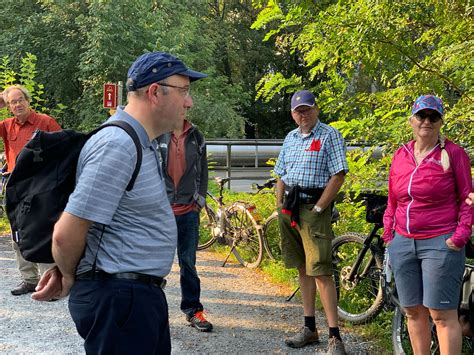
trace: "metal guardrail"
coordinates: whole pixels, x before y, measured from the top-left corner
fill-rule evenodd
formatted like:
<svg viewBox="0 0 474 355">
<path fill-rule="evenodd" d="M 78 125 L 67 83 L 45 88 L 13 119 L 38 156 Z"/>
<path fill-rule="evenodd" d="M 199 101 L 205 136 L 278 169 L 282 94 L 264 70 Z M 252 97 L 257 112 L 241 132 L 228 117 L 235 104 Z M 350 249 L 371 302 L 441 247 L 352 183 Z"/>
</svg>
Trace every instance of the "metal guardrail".
<svg viewBox="0 0 474 355">
<path fill-rule="evenodd" d="M 232 170 L 236 171 L 246 169 L 250 169 L 249 167 L 245 168 L 236 166 L 232 167 L 233 147 L 240 147 L 241 149 L 235 148 L 234 151 L 234 158 L 241 159 L 246 159 L 249 161 L 249 155 L 253 155 L 252 158 L 253 162 L 251 170 L 255 172 L 261 171 L 270 168 L 258 161 L 262 159 L 267 159 L 271 157 L 278 157 L 279 150 L 283 143 L 284 139 L 208 139 L 206 142 L 208 146 L 223 146 L 225 147 L 225 165 L 216 165 L 211 169 L 218 171 L 227 171 L 227 177 L 237 180 L 252 179 L 252 176 L 240 177 L 236 177 L 232 178 Z M 367 149 L 372 146 L 370 142 L 361 142 L 350 141 L 346 142 L 348 150 L 356 149 L 361 147 Z M 466 149 L 470 157 L 472 166 L 474 163 L 474 150 L 471 146 Z M 264 152 L 258 148 L 261 147 L 271 147 L 275 147 L 274 151 L 269 152 L 270 150 Z M 381 157 L 381 150 L 377 149 L 372 156 L 376 159 Z M 208 147 L 208 154 L 211 149 Z M 242 149 L 246 146 L 249 149 Z M 220 158 L 222 161 L 222 152 Z"/>
<path fill-rule="evenodd" d="M 211 156 L 211 161 L 213 161 L 212 156 L 214 154 L 214 160 L 217 164 L 213 165 L 213 170 L 220 171 L 226 171 L 228 177 L 232 178 L 232 170 L 236 171 L 243 168 L 241 166 L 248 166 L 247 169 L 251 166 L 253 171 L 261 171 L 264 167 L 268 168 L 268 166 L 261 163 L 262 158 L 266 160 L 273 157 L 277 158 L 281 147 L 283 143 L 284 139 L 208 139 L 206 143 L 208 147 L 208 152 Z M 349 150 L 361 147 L 369 147 L 369 143 L 348 142 Z M 225 147 L 225 153 L 217 149 L 218 146 Z M 236 177 L 232 179 L 250 179 L 250 177 Z M 225 165 L 222 164 L 223 158 L 223 154 L 225 154 Z M 234 164 L 237 160 L 243 165 Z M 268 149 L 259 149 L 259 147 L 269 147 Z M 214 149 L 210 146 L 216 146 Z M 275 147 L 272 150 L 270 147 Z M 252 164 L 248 162 L 253 161 Z"/>
<path fill-rule="evenodd" d="M 244 168 L 232 167 L 232 146 L 243 146 L 252 148 L 248 152 L 252 151 L 254 154 L 254 171 L 264 167 L 260 165 L 259 160 L 263 155 L 259 152 L 259 147 L 266 146 L 271 146 L 280 147 L 283 143 L 284 139 L 209 139 L 205 141 L 207 146 L 226 146 L 226 162 L 225 166 L 213 166 L 213 170 L 227 171 L 227 177 L 234 179 L 247 179 L 254 178 L 249 176 L 243 177 L 236 177 L 232 178 L 232 170 L 236 171 Z M 230 187 L 230 181 L 227 186 Z"/>
</svg>

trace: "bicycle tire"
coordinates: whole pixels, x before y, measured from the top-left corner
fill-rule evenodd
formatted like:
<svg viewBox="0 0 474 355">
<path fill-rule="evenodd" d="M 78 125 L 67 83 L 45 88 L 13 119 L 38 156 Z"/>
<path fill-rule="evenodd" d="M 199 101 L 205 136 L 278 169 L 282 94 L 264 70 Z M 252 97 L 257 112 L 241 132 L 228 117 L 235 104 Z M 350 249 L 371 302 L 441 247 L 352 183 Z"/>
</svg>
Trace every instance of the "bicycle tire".
<svg viewBox="0 0 474 355">
<path fill-rule="evenodd" d="M 232 251 L 234 255 L 241 265 L 250 268 L 255 268 L 259 266 L 263 257 L 263 239 L 262 234 L 257 222 L 244 204 L 239 203 L 235 203 L 227 208 L 226 214 L 228 217 L 228 226 L 229 236 L 231 239 L 229 245 L 234 247 Z"/>
<path fill-rule="evenodd" d="M 217 239 L 216 234 L 215 236 L 214 229 L 217 224 L 215 212 L 207 205 L 201 210 L 200 215 L 199 236 L 199 240 L 197 250 L 203 250 L 210 247 Z"/>
<path fill-rule="evenodd" d="M 403 313 L 399 307 L 396 307 L 393 314 L 392 323 L 392 341 L 393 351 L 394 355 L 406 355 L 412 353 L 410 341 L 407 328 L 406 317 Z"/>
<path fill-rule="evenodd" d="M 332 244 L 332 253 L 334 269 L 334 276 L 338 300 L 338 314 L 340 318 L 353 324 L 363 324 L 368 322 L 378 315 L 382 309 L 384 303 L 381 277 L 382 265 L 382 254 L 375 246 L 371 246 L 365 256 L 359 268 L 362 272 L 355 275 L 354 281 L 348 282 L 347 277 L 351 271 L 360 250 L 363 246 L 366 235 L 351 232 L 335 238 Z"/>
<path fill-rule="evenodd" d="M 277 214 L 273 214 L 266 220 L 265 224 L 263 236 L 264 243 L 264 247 L 267 253 L 272 260 L 276 261 L 281 260 L 281 244 L 280 246 L 281 239 L 279 223 L 278 216 Z"/>
<path fill-rule="evenodd" d="M 393 351 L 395 355 L 409 355 L 413 354 L 410 341 L 407 325 L 407 320 L 406 316 L 403 312 L 400 307 L 396 307 L 393 314 L 392 323 L 392 339 Z M 430 354 L 440 354 L 440 349 L 436 333 L 436 329 L 433 323 L 431 321 L 431 341 Z"/>
</svg>

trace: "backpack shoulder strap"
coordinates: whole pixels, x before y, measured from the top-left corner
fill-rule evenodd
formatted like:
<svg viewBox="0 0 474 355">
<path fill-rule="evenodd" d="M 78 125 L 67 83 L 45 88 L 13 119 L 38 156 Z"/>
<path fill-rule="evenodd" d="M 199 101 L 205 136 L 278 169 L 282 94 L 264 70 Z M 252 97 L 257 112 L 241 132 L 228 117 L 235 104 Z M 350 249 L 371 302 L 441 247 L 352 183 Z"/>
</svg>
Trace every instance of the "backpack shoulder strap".
<svg viewBox="0 0 474 355">
<path fill-rule="evenodd" d="M 131 125 L 124 121 L 118 120 L 114 120 L 116 121 L 111 121 L 104 124 L 98 127 L 92 131 L 88 134 L 88 138 L 89 138 L 96 133 L 102 129 L 106 127 L 114 126 L 123 129 L 132 139 L 135 145 L 137 152 L 137 159 L 135 168 L 129 183 L 127 186 L 126 191 L 131 191 L 133 188 L 136 179 L 140 170 L 142 162 L 142 152 L 141 143 L 137 134 Z"/>
</svg>

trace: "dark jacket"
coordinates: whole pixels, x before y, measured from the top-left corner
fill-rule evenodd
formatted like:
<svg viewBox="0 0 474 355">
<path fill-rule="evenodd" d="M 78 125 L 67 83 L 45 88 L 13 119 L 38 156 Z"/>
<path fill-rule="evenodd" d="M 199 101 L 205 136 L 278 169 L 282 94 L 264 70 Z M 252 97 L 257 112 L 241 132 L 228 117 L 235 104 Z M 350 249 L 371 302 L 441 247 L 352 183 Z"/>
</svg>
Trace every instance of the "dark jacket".
<svg viewBox="0 0 474 355">
<path fill-rule="evenodd" d="M 202 134 L 196 126 L 192 125 L 185 140 L 186 169 L 175 191 L 175 185 L 168 174 L 168 147 L 171 137 L 171 133 L 164 134 L 157 138 L 159 151 L 162 161 L 162 170 L 165 177 L 167 192 L 169 200 L 171 204 L 191 204 L 195 201 L 199 207 L 204 207 L 208 185 L 208 175 L 207 154 L 205 140 Z"/>
</svg>

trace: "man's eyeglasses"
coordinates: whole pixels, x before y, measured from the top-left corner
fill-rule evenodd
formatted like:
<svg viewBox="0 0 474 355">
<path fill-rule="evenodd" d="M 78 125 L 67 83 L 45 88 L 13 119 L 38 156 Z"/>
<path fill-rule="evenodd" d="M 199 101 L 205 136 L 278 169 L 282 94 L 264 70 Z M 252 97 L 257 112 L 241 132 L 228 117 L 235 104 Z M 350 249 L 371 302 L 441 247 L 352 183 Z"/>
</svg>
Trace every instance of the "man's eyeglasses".
<svg viewBox="0 0 474 355">
<path fill-rule="evenodd" d="M 441 116 L 438 112 L 428 113 L 422 111 L 417 113 L 416 113 L 415 117 L 420 122 L 426 119 L 428 119 L 431 123 L 435 123 L 441 120 Z"/>
<path fill-rule="evenodd" d="M 26 100 L 26 99 L 22 97 L 23 98 L 16 99 L 18 100 L 13 100 L 9 102 L 8 101 L 8 105 L 12 106 L 16 106 L 18 104 L 23 104 Z"/>
<path fill-rule="evenodd" d="M 190 87 L 183 87 L 169 84 L 163 83 L 158 82 L 157 84 L 161 86 L 169 87 L 178 89 L 183 96 L 186 97 L 190 96 Z"/>
<path fill-rule="evenodd" d="M 293 111 L 293 113 L 299 116 L 307 115 L 312 111 L 313 107 L 307 107 L 303 108 L 299 108 Z"/>
</svg>

